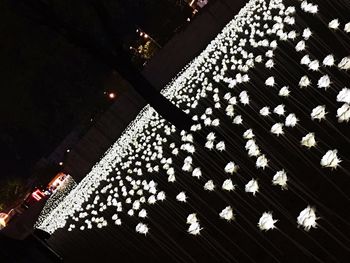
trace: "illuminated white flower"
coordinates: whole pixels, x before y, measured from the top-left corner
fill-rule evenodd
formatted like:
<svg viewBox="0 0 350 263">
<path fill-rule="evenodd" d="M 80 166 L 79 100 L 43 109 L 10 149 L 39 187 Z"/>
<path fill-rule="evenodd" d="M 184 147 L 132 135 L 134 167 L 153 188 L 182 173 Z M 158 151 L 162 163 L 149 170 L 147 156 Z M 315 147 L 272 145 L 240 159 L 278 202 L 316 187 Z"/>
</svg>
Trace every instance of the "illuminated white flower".
<svg viewBox="0 0 350 263">
<path fill-rule="evenodd" d="M 305 41 L 302 40 L 298 42 L 295 48 L 296 51 L 299 52 L 305 50 L 306 44 L 305 46 Z"/>
<path fill-rule="evenodd" d="M 348 104 L 350 104 L 350 89 L 346 88 L 344 88 L 338 93 L 337 97 L 337 101 L 340 102 L 344 102 Z"/>
<path fill-rule="evenodd" d="M 272 213 L 270 212 L 264 212 L 260 219 L 259 218 L 258 227 L 261 229 L 259 230 L 265 231 L 270 230 L 276 228 L 274 224 L 279 220 L 273 220 Z"/>
<path fill-rule="evenodd" d="M 228 179 L 224 181 L 222 187 L 222 189 L 227 191 L 231 191 L 235 190 L 235 186 L 232 181 L 231 179 Z"/>
<path fill-rule="evenodd" d="M 310 85 L 311 83 L 311 82 L 308 77 L 309 76 L 304 76 L 300 79 L 299 83 L 299 87 L 306 87 Z"/>
<path fill-rule="evenodd" d="M 182 202 L 186 202 L 187 197 L 185 193 L 186 192 L 180 192 L 176 197 L 177 201 Z"/>
<path fill-rule="evenodd" d="M 310 70 L 314 71 L 318 71 L 319 69 L 319 62 L 318 60 L 315 60 L 311 61 L 308 65 Z"/>
<path fill-rule="evenodd" d="M 245 186 L 245 192 L 252 193 L 255 197 L 256 192 L 258 192 L 259 188 L 258 181 L 253 179 L 249 181 Z"/>
<path fill-rule="evenodd" d="M 205 145 L 205 147 L 209 149 L 209 150 L 213 149 L 214 145 L 214 142 L 212 141 L 207 141 Z"/>
<path fill-rule="evenodd" d="M 264 116 L 268 116 L 270 113 L 270 108 L 267 106 L 266 106 L 259 110 L 260 115 Z"/>
<path fill-rule="evenodd" d="M 138 215 L 140 218 L 146 218 L 147 216 L 147 211 L 144 209 L 140 210 L 140 211 Z"/>
<path fill-rule="evenodd" d="M 164 201 L 166 197 L 165 192 L 164 191 L 160 191 L 157 195 L 157 200 L 162 201 Z"/>
<path fill-rule="evenodd" d="M 345 70 L 346 70 L 350 69 L 350 57 L 344 57 L 338 65 L 339 68 Z"/>
<path fill-rule="evenodd" d="M 192 224 L 198 222 L 197 216 L 196 213 L 192 213 L 191 215 L 190 213 L 187 217 L 187 224 Z"/>
<path fill-rule="evenodd" d="M 194 169 L 192 173 L 192 176 L 198 178 L 199 179 L 202 175 L 201 169 L 198 167 Z"/>
<path fill-rule="evenodd" d="M 176 180 L 176 179 L 175 175 L 171 174 L 173 175 L 169 175 L 168 178 L 168 182 L 175 182 Z"/>
<path fill-rule="evenodd" d="M 342 107 L 338 108 L 337 111 L 338 122 L 349 122 L 350 118 L 350 105 L 348 104 L 343 104 Z"/>
<path fill-rule="evenodd" d="M 338 19 L 333 19 L 333 20 L 329 22 L 328 26 L 330 27 L 328 28 L 334 29 L 338 29 L 340 24 Z"/>
<path fill-rule="evenodd" d="M 231 207 L 232 206 L 228 206 L 220 212 L 219 216 L 224 219 L 228 221 L 234 220 L 234 216 L 233 211 Z"/>
<path fill-rule="evenodd" d="M 330 85 L 331 84 L 330 79 L 328 75 L 325 75 L 321 77 L 318 81 L 318 88 L 328 88 Z"/>
<path fill-rule="evenodd" d="M 191 172 L 192 171 L 192 167 L 191 163 L 187 162 L 185 162 L 182 167 L 182 170 L 187 172 Z"/>
<path fill-rule="evenodd" d="M 243 138 L 246 139 L 252 139 L 255 135 L 253 133 L 252 129 L 249 129 L 245 131 L 243 135 Z"/>
<path fill-rule="evenodd" d="M 220 152 L 225 150 L 225 142 L 224 141 L 220 141 L 216 146 L 216 150 L 220 151 Z"/>
<path fill-rule="evenodd" d="M 320 121 L 323 119 L 325 119 L 326 113 L 327 115 L 326 109 L 324 105 L 320 105 L 316 107 L 312 110 L 311 116 L 312 120 L 317 119 Z"/>
<path fill-rule="evenodd" d="M 264 168 L 268 166 L 268 161 L 264 154 L 260 156 L 259 156 L 256 161 L 256 167 L 259 168 L 266 169 Z"/>
<path fill-rule="evenodd" d="M 310 148 L 316 146 L 316 142 L 314 133 L 309 133 L 303 137 L 301 141 L 301 143 L 302 145 L 307 147 Z"/>
<path fill-rule="evenodd" d="M 226 173 L 232 174 L 237 171 L 238 167 L 234 162 L 231 162 L 227 163 L 224 169 Z"/>
<path fill-rule="evenodd" d="M 284 134 L 283 128 L 283 124 L 281 123 L 277 123 L 272 126 L 270 131 L 272 132 L 270 133 L 276 134 L 278 136 L 282 134 Z"/>
<path fill-rule="evenodd" d="M 284 115 L 285 113 L 285 106 L 282 104 L 279 105 L 274 108 L 274 113 L 276 113 L 278 115 Z"/>
<path fill-rule="evenodd" d="M 279 92 L 279 96 L 284 97 L 288 97 L 290 93 L 289 87 L 287 86 L 285 86 L 281 88 Z"/>
<path fill-rule="evenodd" d="M 198 222 L 195 222 L 191 224 L 188 229 L 188 233 L 189 233 L 193 235 L 199 235 L 201 230 L 203 229 Z"/>
<path fill-rule="evenodd" d="M 249 97 L 247 92 L 245 91 L 243 91 L 239 94 L 240 102 L 245 105 L 249 104 Z"/>
<path fill-rule="evenodd" d="M 338 158 L 337 154 L 337 150 L 329 150 L 322 158 L 320 163 L 321 165 L 321 166 L 329 168 L 337 168 L 339 164 L 341 161 L 342 160 Z"/>
<path fill-rule="evenodd" d="M 274 67 L 274 61 L 271 59 L 270 59 L 265 63 L 265 67 L 270 69 Z"/>
<path fill-rule="evenodd" d="M 305 57 L 304 55 L 300 62 L 300 64 L 305 65 L 309 65 L 311 61 L 309 55 L 305 55 Z"/>
<path fill-rule="evenodd" d="M 312 32 L 311 32 L 310 28 L 305 28 L 302 35 L 305 40 L 307 40 L 312 36 Z"/>
<path fill-rule="evenodd" d="M 334 65 L 335 61 L 334 56 L 330 54 L 331 55 L 328 55 L 324 58 L 323 63 L 324 66 L 328 66 L 330 67 Z"/>
<path fill-rule="evenodd" d="M 267 80 L 266 78 L 265 85 L 267 86 L 271 86 L 272 88 L 275 84 L 275 80 L 273 76 L 269 77 Z"/>
<path fill-rule="evenodd" d="M 212 180 L 210 180 L 206 182 L 204 186 L 204 189 L 208 191 L 213 191 L 215 188 L 215 186 Z"/>
<path fill-rule="evenodd" d="M 288 180 L 286 172 L 283 170 L 277 172 L 276 173 L 273 178 L 272 183 L 273 185 L 277 185 L 281 186 L 282 190 L 287 189 L 287 180 Z"/>
<path fill-rule="evenodd" d="M 290 114 L 286 117 L 285 124 L 288 127 L 293 127 L 297 124 L 298 120 L 295 115 L 296 114 L 292 113 Z"/>
<path fill-rule="evenodd" d="M 308 231 L 312 228 L 316 228 L 317 226 L 317 222 L 315 221 L 319 218 L 316 217 L 315 208 L 308 206 L 308 207 L 301 211 L 298 217 L 297 218 L 297 222 L 300 226 L 304 227 L 304 230 Z"/>
<path fill-rule="evenodd" d="M 136 232 L 141 233 L 139 234 L 144 234 L 146 235 L 148 233 L 149 229 L 146 224 L 140 223 L 136 226 Z"/>
<path fill-rule="evenodd" d="M 350 23 L 349 21 L 346 25 L 345 23 L 344 30 L 346 33 L 350 33 Z"/>
<path fill-rule="evenodd" d="M 241 115 L 237 115 L 233 120 L 233 123 L 237 125 L 238 125 L 242 124 L 243 120 Z"/>
</svg>

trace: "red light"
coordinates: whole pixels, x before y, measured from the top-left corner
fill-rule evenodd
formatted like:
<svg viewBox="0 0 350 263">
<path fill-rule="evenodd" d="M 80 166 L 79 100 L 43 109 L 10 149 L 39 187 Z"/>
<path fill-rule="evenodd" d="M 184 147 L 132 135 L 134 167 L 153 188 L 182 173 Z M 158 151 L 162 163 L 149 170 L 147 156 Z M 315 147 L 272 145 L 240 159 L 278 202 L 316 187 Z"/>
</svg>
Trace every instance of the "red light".
<svg viewBox="0 0 350 263">
<path fill-rule="evenodd" d="M 37 190 L 32 193 L 32 197 L 37 201 L 40 201 L 42 198 L 43 194 L 39 189 Z"/>
</svg>

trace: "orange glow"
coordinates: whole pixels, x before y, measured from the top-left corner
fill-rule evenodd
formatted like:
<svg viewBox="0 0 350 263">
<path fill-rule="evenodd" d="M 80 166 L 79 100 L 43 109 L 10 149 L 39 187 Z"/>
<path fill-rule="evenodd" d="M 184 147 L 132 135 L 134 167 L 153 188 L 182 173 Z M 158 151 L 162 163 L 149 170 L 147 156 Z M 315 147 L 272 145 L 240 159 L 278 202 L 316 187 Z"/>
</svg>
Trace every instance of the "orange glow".
<svg viewBox="0 0 350 263">
<path fill-rule="evenodd" d="M 8 215 L 5 213 L 0 213 L 0 229 L 4 228 L 5 227 L 6 227 L 8 220 Z"/>
</svg>

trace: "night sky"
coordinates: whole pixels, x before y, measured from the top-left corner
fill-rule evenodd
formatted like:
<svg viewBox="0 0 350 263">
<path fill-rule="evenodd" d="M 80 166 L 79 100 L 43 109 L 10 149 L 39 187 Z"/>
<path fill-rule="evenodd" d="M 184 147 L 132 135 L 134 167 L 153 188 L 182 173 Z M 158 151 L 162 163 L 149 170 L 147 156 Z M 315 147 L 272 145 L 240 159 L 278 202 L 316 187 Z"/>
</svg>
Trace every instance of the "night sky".
<svg viewBox="0 0 350 263">
<path fill-rule="evenodd" d="M 87 51 L 74 45 L 45 25 L 40 25 L 30 17 L 36 13 L 25 11 L 11 1 L 1 1 L 0 6 L 0 33 L 2 40 L 0 46 L 0 78 L 2 82 L 0 102 L 0 137 L 1 165 L 2 169 L 1 178 L 17 176 L 26 177 L 30 175 L 32 167 L 38 159 L 49 154 L 71 130 L 94 113 L 102 110 L 107 107 L 106 98 L 103 93 L 106 89 L 119 91 L 117 87 L 110 83 L 111 70 L 99 61 L 91 57 Z M 123 44 L 127 46 L 136 39 L 135 29 L 137 24 L 158 37 L 160 42 L 165 42 L 183 19 L 183 11 L 169 2 L 159 3 L 159 1 L 132 1 L 105 1 L 112 15 L 116 30 Z M 59 1 L 49 1 L 64 20 L 85 32 L 89 32 L 99 38 L 103 38 L 99 25 L 94 14 L 85 1 L 75 1 L 71 3 Z"/>
</svg>

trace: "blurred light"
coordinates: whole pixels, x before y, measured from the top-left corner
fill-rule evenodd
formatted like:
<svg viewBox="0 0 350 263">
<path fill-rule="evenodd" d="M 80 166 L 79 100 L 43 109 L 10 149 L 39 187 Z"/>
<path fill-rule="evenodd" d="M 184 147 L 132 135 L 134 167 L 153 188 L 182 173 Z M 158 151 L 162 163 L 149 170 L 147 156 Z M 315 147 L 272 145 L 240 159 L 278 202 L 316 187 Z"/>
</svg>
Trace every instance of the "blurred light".
<svg viewBox="0 0 350 263">
<path fill-rule="evenodd" d="M 62 166 L 63 164 L 63 162 L 60 162 L 59 165 Z"/>
<path fill-rule="evenodd" d="M 71 152 L 70 151 L 70 149 L 67 149 L 67 153 Z"/>
<path fill-rule="evenodd" d="M 108 94 L 110 95 L 108 95 L 110 99 L 114 99 L 116 96 L 116 94 L 112 92 L 110 93 Z"/>
</svg>

